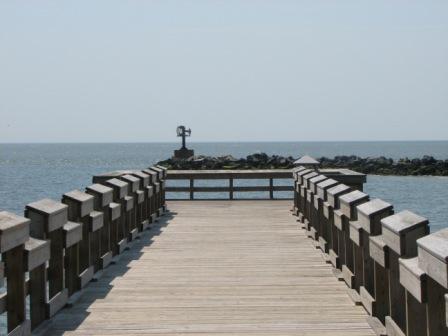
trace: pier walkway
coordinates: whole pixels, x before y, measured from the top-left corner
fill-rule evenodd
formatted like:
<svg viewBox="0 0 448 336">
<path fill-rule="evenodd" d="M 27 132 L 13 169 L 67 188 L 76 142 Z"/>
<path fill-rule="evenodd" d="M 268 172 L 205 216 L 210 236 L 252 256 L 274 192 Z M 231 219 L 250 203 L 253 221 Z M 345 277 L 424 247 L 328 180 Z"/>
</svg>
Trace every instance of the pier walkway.
<svg viewBox="0 0 448 336">
<path fill-rule="evenodd" d="M 106 268 L 97 282 L 91 282 L 83 291 L 77 302 L 70 308 L 65 308 L 50 320 L 46 335 L 218 335 L 333 335 L 375 335 L 366 321 L 368 315 L 362 306 L 355 305 L 347 293 L 347 286 L 334 276 L 331 264 L 326 263 L 321 253 L 306 236 L 306 231 L 298 228 L 297 218 L 290 214 L 291 201 L 270 200 L 242 201 L 222 201 L 172 201 L 168 203 L 169 212 L 133 243 L 129 251 L 123 253 L 117 263 Z"/>
</svg>

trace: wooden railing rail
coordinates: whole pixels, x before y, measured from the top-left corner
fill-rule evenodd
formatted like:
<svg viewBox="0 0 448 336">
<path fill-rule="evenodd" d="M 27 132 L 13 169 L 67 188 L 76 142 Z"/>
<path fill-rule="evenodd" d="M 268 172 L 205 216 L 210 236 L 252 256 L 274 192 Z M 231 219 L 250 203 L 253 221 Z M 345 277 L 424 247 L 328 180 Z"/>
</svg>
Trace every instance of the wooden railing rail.
<svg viewBox="0 0 448 336">
<path fill-rule="evenodd" d="M 193 200 L 196 193 L 209 193 L 211 192 L 226 193 L 230 200 L 234 199 L 234 193 L 239 192 L 267 192 L 270 199 L 274 199 L 274 191 L 293 191 L 292 185 L 284 186 L 274 186 L 274 179 L 291 179 L 292 175 L 290 170 L 274 169 L 276 170 L 168 170 L 167 175 L 167 180 L 184 180 L 189 182 L 189 186 L 172 186 L 168 185 L 165 192 L 172 193 L 189 193 L 189 199 Z M 244 179 L 256 179 L 261 180 L 263 179 L 268 181 L 268 185 L 235 186 L 235 180 L 241 180 Z M 195 181 L 200 180 L 228 180 L 228 186 L 195 186 Z"/>
<path fill-rule="evenodd" d="M 7 212 L 0 212 L 0 280 L 6 279 L 6 291 L 0 295 L 0 313 L 6 313 L 8 336 L 28 335 L 46 320 L 54 315 L 75 297 L 74 295 L 94 279 L 142 233 L 153 222 L 166 211 L 165 196 L 166 180 L 229 179 L 229 198 L 242 187 L 253 192 L 252 186 L 238 187 L 233 184 L 235 178 L 273 179 L 263 190 L 269 191 L 271 199 L 275 190 L 284 190 L 285 186 L 274 186 L 273 178 L 293 178 L 294 204 L 293 210 L 301 226 L 322 252 L 325 260 L 333 265 L 335 275 L 347 284 L 350 296 L 356 304 L 363 305 L 370 315 L 369 322 L 379 335 L 414 335 L 431 336 L 448 335 L 448 229 L 430 234 L 428 220 L 409 211 L 394 212 L 392 205 L 379 199 L 372 199 L 361 190 L 365 175 L 347 171 L 315 171 L 300 167 L 291 171 L 256 171 L 252 174 L 248 171 L 175 171 L 171 172 L 161 167 L 151 167 L 147 169 L 120 171 L 94 176 L 93 184 L 82 190 L 74 190 L 63 195 L 61 201 L 46 199 L 26 205 L 24 217 Z M 217 187 L 194 187 L 194 181 L 188 191 L 193 194 L 201 188 L 221 188 Z M 29 321 L 27 317 L 27 296 L 29 296 Z"/>
<path fill-rule="evenodd" d="M 195 193 L 222 193 L 228 195 L 228 199 L 234 199 L 234 193 L 239 192 L 266 192 L 269 199 L 274 199 L 275 192 L 284 191 L 293 191 L 294 188 L 291 180 L 291 185 L 275 185 L 273 180 L 280 179 L 292 179 L 292 170 L 288 169 L 274 169 L 270 170 L 167 170 L 166 181 L 188 181 L 189 186 L 180 186 L 168 185 L 165 192 L 172 193 L 187 193 L 192 201 L 195 197 Z M 362 186 L 365 181 L 365 175 L 344 169 L 340 170 L 324 170 L 327 174 L 353 186 L 362 189 Z M 228 181 L 227 186 L 198 186 L 194 183 L 199 180 L 223 180 Z M 256 180 L 267 180 L 267 185 L 260 185 L 238 186 L 234 185 L 236 180 Z"/>
<path fill-rule="evenodd" d="M 0 314 L 6 313 L 7 330 L 0 330 L 0 334 L 11 336 L 28 335 L 46 320 L 54 315 L 68 303 L 73 295 L 84 287 L 112 262 L 114 257 L 122 253 L 130 242 L 137 238 L 153 222 L 166 211 L 165 196 L 166 168 L 156 166 L 140 171 L 121 171 L 95 176 L 93 180 L 94 184 L 83 190 L 74 190 L 63 195 L 61 202 L 47 199 L 28 204 L 23 217 L 4 211 L 0 211 L 0 250 L 2 257 L 0 264 L 0 284 L 6 277 L 6 290 L 0 296 Z M 29 294 L 29 321 L 26 313 Z M 25 278 L 29 271 L 29 280 Z"/>
<path fill-rule="evenodd" d="M 429 225 L 428 220 L 409 211 L 394 213 L 392 205 L 379 199 L 370 199 L 367 194 L 339 182 L 324 174 L 301 167 L 294 170 L 294 212 L 301 226 L 314 241 L 316 248 L 321 249 L 325 260 L 333 265 L 336 276 L 347 284 L 350 296 L 356 304 L 362 305 L 370 315 L 369 322 L 378 335 L 439 336 L 448 335 L 448 228 L 429 235 Z"/>
</svg>

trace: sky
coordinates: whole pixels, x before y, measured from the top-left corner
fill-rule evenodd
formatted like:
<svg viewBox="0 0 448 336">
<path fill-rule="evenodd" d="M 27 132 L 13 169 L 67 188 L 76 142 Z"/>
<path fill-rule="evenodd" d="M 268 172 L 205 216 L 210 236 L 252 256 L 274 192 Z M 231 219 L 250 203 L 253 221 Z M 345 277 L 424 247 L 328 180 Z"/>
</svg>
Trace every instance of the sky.
<svg viewBox="0 0 448 336">
<path fill-rule="evenodd" d="M 338 1 L 186 0 L 162 0 L 48 1 L 0 0 L 0 142 L 154 142 L 175 141 L 175 127 L 182 124 L 192 128 L 192 141 L 366 141 L 389 140 L 448 140 L 448 1 L 409 1 L 371 0 Z"/>
</svg>

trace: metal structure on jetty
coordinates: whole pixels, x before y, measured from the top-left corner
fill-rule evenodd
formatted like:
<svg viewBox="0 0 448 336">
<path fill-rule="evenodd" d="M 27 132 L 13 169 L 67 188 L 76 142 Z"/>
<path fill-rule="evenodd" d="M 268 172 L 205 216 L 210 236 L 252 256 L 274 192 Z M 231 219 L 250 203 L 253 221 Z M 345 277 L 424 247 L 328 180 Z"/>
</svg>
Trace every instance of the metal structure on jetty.
<svg viewBox="0 0 448 336">
<path fill-rule="evenodd" d="M 174 151 L 174 158 L 177 159 L 187 159 L 193 156 L 194 156 L 194 151 L 186 147 L 186 137 L 192 136 L 191 135 L 191 129 L 188 129 L 184 126 L 178 126 L 176 130 L 177 136 L 182 138 L 182 145 L 180 149 Z"/>
<path fill-rule="evenodd" d="M 362 191 L 367 176 L 347 170 L 317 170 L 298 167 L 292 170 L 238 171 L 168 171 L 159 165 L 147 169 L 118 171 L 93 177 L 93 185 L 66 193 L 58 200 L 45 199 L 27 205 L 23 216 L 0 211 L 0 250 L 2 254 L 0 273 L 5 289 L 0 296 L 0 309 L 6 320 L 6 330 L 0 330 L 1 335 L 187 335 L 327 335 L 396 335 L 437 336 L 448 335 L 448 229 L 429 234 L 428 220 L 409 211 L 394 212 L 393 206 L 379 199 L 372 199 Z M 238 192 L 266 192 L 265 199 L 235 200 Z M 195 193 L 221 192 L 225 200 L 194 200 Z M 228 180 L 228 186 L 195 186 L 194 180 Z M 233 185 L 237 179 L 268 180 L 270 185 Z M 185 193 L 187 200 L 166 200 L 166 194 Z M 293 199 L 276 199 L 276 192 L 290 191 Z M 190 184 L 186 187 L 166 185 L 174 180 L 187 180 Z M 277 178 L 291 181 L 288 187 L 274 185 Z"/>
</svg>

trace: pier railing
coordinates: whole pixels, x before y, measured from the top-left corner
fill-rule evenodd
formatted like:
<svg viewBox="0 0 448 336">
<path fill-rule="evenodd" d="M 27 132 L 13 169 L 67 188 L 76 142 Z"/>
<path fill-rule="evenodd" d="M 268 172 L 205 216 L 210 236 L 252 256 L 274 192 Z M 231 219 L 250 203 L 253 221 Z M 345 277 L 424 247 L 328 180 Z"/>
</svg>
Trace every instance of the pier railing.
<svg viewBox="0 0 448 336">
<path fill-rule="evenodd" d="M 448 229 L 429 234 L 428 220 L 409 211 L 395 213 L 392 205 L 378 199 L 372 199 L 361 190 L 366 176 L 346 170 L 325 170 L 315 171 L 301 167 L 291 171 L 254 171 L 253 179 L 293 177 L 294 211 L 300 225 L 322 253 L 325 260 L 333 265 L 335 275 L 347 284 L 350 296 L 356 304 L 363 305 L 371 316 L 369 322 L 379 335 L 406 335 L 431 336 L 448 335 Z M 8 336 L 27 335 L 73 300 L 79 291 L 94 279 L 166 210 L 165 193 L 167 179 L 193 179 L 207 177 L 215 179 L 246 178 L 248 172 L 222 171 L 209 173 L 202 171 L 167 171 L 161 167 L 152 167 L 147 169 L 120 171 L 95 176 L 91 185 L 82 190 L 74 190 L 63 195 L 60 200 L 45 199 L 27 205 L 24 217 L 7 212 L 0 212 L 0 281 L 5 284 L 6 290 L 0 294 L 0 313 L 6 316 Z M 29 318 L 26 310 L 29 303 Z"/>
<path fill-rule="evenodd" d="M 448 335 L 448 229 L 429 234 L 428 220 L 409 211 L 394 212 L 392 205 L 379 199 L 370 199 L 369 195 L 354 189 L 324 174 L 301 167 L 293 171 L 295 183 L 294 214 L 298 216 L 298 221 L 317 248 L 321 250 L 326 261 L 333 265 L 336 276 L 347 284 L 350 296 L 356 304 L 363 305 L 370 315 L 369 322 L 378 335 L 439 336 Z"/>
<path fill-rule="evenodd" d="M 193 200 L 196 193 L 220 193 L 220 197 L 232 200 L 235 198 L 235 193 L 265 193 L 267 199 L 275 199 L 275 192 L 291 192 L 294 190 L 292 180 L 292 170 L 288 169 L 267 169 L 265 170 L 168 170 L 166 179 L 168 184 L 165 191 L 170 195 L 182 193 L 188 195 L 187 199 Z M 344 169 L 326 169 L 325 173 L 355 188 L 362 189 L 362 186 L 365 181 L 365 175 Z M 227 185 L 223 186 L 213 185 L 198 186 L 195 181 L 211 181 L 216 180 L 226 181 Z M 248 185 L 236 185 L 237 180 L 250 180 L 255 181 Z M 183 181 L 189 184 L 186 186 L 170 185 L 170 181 Z M 288 185 L 275 185 L 275 180 L 286 180 L 290 182 Z M 259 181 L 264 180 L 268 183 L 261 185 Z"/>
<path fill-rule="evenodd" d="M 44 199 L 27 205 L 24 217 L 4 211 L 0 211 L 0 250 L 2 257 L 0 264 L 0 288 L 5 283 L 6 290 L 0 294 L 0 314 L 6 315 L 7 330 L 0 330 L 0 335 L 19 336 L 28 335 L 46 320 L 50 318 L 66 305 L 76 293 L 82 289 L 126 249 L 128 244 L 135 239 L 166 210 L 165 201 L 165 188 L 166 168 L 156 166 L 139 171 L 132 170 L 115 172 L 93 177 L 93 185 L 87 187 L 83 190 L 73 190 L 63 195 L 61 200 Z M 27 297 L 29 297 L 29 320 L 27 316 Z"/>
</svg>

